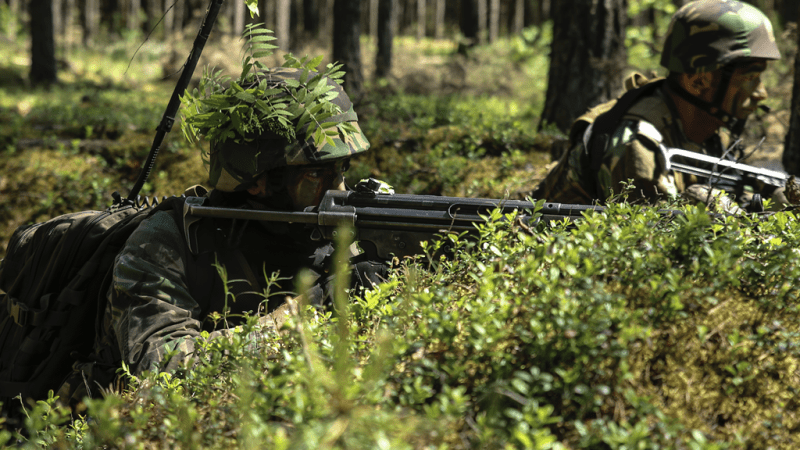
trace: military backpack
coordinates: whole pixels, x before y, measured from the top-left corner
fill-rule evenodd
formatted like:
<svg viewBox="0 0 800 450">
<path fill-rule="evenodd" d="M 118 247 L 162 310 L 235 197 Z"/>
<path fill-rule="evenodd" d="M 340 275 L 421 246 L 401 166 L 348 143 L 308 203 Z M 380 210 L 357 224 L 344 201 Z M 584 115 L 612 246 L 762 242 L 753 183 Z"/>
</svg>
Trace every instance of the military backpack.
<svg viewBox="0 0 800 450">
<path fill-rule="evenodd" d="M 173 208 L 182 210 L 183 198 L 172 197 L 153 207 L 138 207 L 132 204 L 118 203 L 104 211 L 85 211 L 66 214 L 43 222 L 18 228 L 9 240 L 6 256 L 0 263 L 0 396 L 2 415 L 10 426 L 18 426 L 22 417 L 21 407 L 30 401 L 46 399 L 50 390 L 57 390 L 69 372 L 75 359 L 92 351 L 98 317 L 104 310 L 106 292 L 110 283 L 110 270 L 116 256 L 130 235 L 142 221 L 156 211 Z"/>
</svg>

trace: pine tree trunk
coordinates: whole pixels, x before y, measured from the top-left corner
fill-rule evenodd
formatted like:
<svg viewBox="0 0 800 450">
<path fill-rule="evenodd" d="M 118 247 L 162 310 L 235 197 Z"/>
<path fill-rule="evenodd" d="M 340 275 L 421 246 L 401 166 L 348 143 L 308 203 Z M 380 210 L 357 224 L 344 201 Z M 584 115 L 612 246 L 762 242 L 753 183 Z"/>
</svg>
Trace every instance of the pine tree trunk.
<svg viewBox="0 0 800 450">
<path fill-rule="evenodd" d="M 551 46 L 551 56 L 545 105 L 541 116 L 540 129 L 547 123 L 555 124 L 561 131 L 567 132 L 574 120 L 592 106 L 616 97 L 621 89 L 626 57 L 624 38 L 627 16 L 625 0 L 577 0 L 573 2 L 555 2 L 553 13 L 553 38 Z"/>
<path fill-rule="evenodd" d="M 63 44 L 66 49 L 71 49 L 74 43 L 72 39 L 73 33 L 72 34 L 74 23 L 74 13 L 76 6 L 76 0 L 65 0 L 64 22 L 63 25 L 64 27 Z"/>
<path fill-rule="evenodd" d="M 361 28 L 360 24 L 361 10 L 361 2 L 352 0 L 334 0 L 333 17 L 333 60 L 343 64 L 343 69 L 346 73 L 343 86 L 353 102 L 358 103 L 362 96 L 363 90 L 363 76 L 360 51 L 360 40 Z"/>
<path fill-rule="evenodd" d="M 370 38 L 373 43 L 377 42 L 378 34 L 378 18 L 379 0 L 369 0 L 369 32 Z"/>
<path fill-rule="evenodd" d="M 235 12 L 233 25 L 235 32 L 241 35 L 244 30 L 245 22 L 247 13 L 246 8 L 244 1 L 235 1 Z"/>
<path fill-rule="evenodd" d="M 139 18 L 141 5 L 140 0 L 126 0 L 128 7 L 128 13 L 126 17 L 126 26 L 130 31 L 138 29 L 139 25 Z"/>
<path fill-rule="evenodd" d="M 396 0 L 378 0 L 379 4 L 378 11 L 377 41 L 376 66 L 375 73 L 377 78 L 382 78 L 387 76 L 391 73 L 392 59 L 392 49 L 394 33 L 394 15 L 395 9 L 394 7 Z"/>
<path fill-rule="evenodd" d="M 164 5 L 163 10 L 165 11 L 164 16 L 163 22 L 164 34 L 164 41 L 169 41 L 173 34 L 173 30 L 175 19 L 175 14 L 174 7 L 170 7 L 175 0 L 164 0 Z"/>
<path fill-rule="evenodd" d="M 29 5 L 31 40 L 31 63 L 30 80 L 33 85 L 48 85 L 57 82 L 53 25 L 53 17 L 52 0 L 31 0 Z"/>
<path fill-rule="evenodd" d="M 99 0 L 86 0 L 84 12 L 85 18 L 85 23 L 83 40 L 85 45 L 91 45 L 97 36 L 99 27 Z"/>
<path fill-rule="evenodd" d="M 52 3 L 53 25 L 54 40 L 56 41 L 61 39 L 64 34 L 64 23 L 63 8 L 64 0 L 53 0 Z"/>
<path fill-rule="evenodd" d="M 9 10 L 10 16 L 7 23 L 8 25 L 6 32 L 7 39 L 12 41 L 16 39 L 17 31 L 15 27 L 16 25 L 15 21 L 18 21 L 21 16 L 20 11 L 20 0 L 8 0 Z"/>
<path fill-rule="evenodd" d="M 490 4 L 489 15 L 489 42 L 494 42 L 498 39 L 499 35 L 500 15 L 500 0 L 491 0 Z"/>
<path fill-rule="evenodd" d="M 515 5 L 513 27 L 514 33 L 517 34 L 521 33 L 525 26 L 525 18 L 526 14 L 525 1 L 523 0 L 516 0 Z"/>
<path fill-rule="evenodd" d="M 786 137 L 782 161 L 785 170 L 791 174 L 800 174 L 800 51 L 795 55 L 794 68 L 794 79 L 791 106 L 790 126 Z M 798 17 L 800 17 L 800 5 L 796 5 L 797 11 Z M 800 46 L 800 33 L 798 33 L 798 46 Z"/>
<path fill-rule="evenodd" d="M 309 36 L 313 38 L 317 37 L 319 35 L 320 19 L 319 8 L 323 0 L 303 0 L 303 24 L 304 32 Z"/>
<path fill-rule="evenodd" d="M 427 5 L 426 0 L 417 0 L 417 26 L 416 37 L 418 41 L 424 38 L 426 33 L 426 13 Z"/>
<path fill-rule="evenodd" d="M 478 39 L 478 8 L 477 4 L 478 0 L 463 0 L 460 4 L 459 24 L 461 32 L 468 43 L 475 43 Z"/>
<path fill-rule="evenodd" d="M 276 44 L 282 51 L 289 51 L 290 45 L 290 0 L 277 0 L 276 17 L 276 37 L 277 39 Z"/>
<path fill-rule="evenodd" d="M 436 0 L 435 5 L 435 33 L 434 35 L 436 39 L 441 39 L 444 37 L 445 27 L 445 19 L 446 5 L 445 0 Z"/>
<path fill-rule="evenodd" d="M 477 0 L 478 27 L 478 41 L 481 43 L 485 43 L 487 38 L 487 27 L 488 13 L 487 0 Z"/>
</svg>

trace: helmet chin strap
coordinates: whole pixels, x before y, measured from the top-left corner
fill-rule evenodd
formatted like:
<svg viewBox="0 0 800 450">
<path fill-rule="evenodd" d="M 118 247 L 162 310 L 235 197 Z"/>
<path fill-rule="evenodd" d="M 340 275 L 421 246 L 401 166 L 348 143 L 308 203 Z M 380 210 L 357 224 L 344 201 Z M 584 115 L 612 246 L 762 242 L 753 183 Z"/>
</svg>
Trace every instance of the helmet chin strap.
<svg viewBox="0 0 800 450">
<path fill-rule="evenodd" d="M 708 102 L 697 97 L 689 92 L 672 77 L 668 77 L 668 82 L 672 91 L 683 99 L 721 121 L 726 128 L 731 132 L 733 140 L 737 140 L 743 131 L 745 125 L 746 119 L 740 119 L 726 112 L 722 108 L 722 104 L 729 88 L 731 79 L 735 68 L 731 65 L 726 65 L 721 69 L 722 75 L 716 92 L 712 102 Z"/>
</svg>

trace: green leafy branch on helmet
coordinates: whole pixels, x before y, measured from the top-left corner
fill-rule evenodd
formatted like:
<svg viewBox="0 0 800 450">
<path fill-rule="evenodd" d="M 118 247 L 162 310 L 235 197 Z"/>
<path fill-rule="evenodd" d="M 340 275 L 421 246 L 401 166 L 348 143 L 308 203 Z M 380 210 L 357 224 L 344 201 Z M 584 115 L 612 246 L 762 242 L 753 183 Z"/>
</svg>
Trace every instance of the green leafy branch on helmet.
<svg viewBox="0 0 800 450">
<path fill-rule="evenodd" d="M 300 69 L 302 73 L 300 79 L 270 80 L 270 69 L 260 59 L 272 55 L 277 46 L 270 43 L 276 39 L 270 30 L 262 28 L 260 23 L 246 26 L 242 36 L 245 41 L 243 48 L 245 53 L 239 78 L 233 82 L 220 71 L 214 71 L 206 68 L 198 87 L 181 97 L 184 104 L 183 112 L 182 131 L 187 140 L 194 142 L 202 138 L 214 142 L 221 142 L 231 139 L 237 142 L 248 142 L 261 133 L 270 131 L 293 142 L 298 134 L 313 138 L 316 146 L 325 141 L 333 145 L 332 137 L 341 134 L 343 139 L 356 129 L 350 124 L 345 122 L 339 123 L 325 120 L 342 113 L 340 107 L 330 101 L 338 95 L 326 81 L 329 79 L 341 84 L 344 73 L 341 64 L 328 64 L 323 72 L 315 72 L 322 60 L 322 56 L 311 59 L 307 56 L 298 59 L 291 54 L 284 55 L 284 68 Z"/>
</svg>

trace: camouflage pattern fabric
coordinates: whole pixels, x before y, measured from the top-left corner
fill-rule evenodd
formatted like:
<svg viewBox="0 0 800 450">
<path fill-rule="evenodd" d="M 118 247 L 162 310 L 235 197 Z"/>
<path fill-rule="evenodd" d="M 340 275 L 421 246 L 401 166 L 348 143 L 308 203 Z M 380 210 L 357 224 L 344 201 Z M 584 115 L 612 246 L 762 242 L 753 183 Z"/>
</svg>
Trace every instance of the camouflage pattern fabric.
<svg viewBox="0 0 800 450">
<path fill-rule="evenodd" d="M 716 136 L 702 145 L 697 145 L 685 137 L 679 120 L 662 86 L 650 96 L 644 96 L 632 106 L 612 133 L 597 174 L 590 173 L 589 156 L 581 139 L 576 139 L 570 149 L 532 195 L 554 202 L 587 204 L 605 200 L 621 192 L 628 180 L 633 180 L 634 190 L 629 194 L 634 198 L 642 198 L 654 201 L 665 196 L 679 194 L 687 186 L 699 182 L 696 177 L 679 173 L 666 172 L 656 149 L 657 142 L 652 134 L 643 130 L 642 122 L 649 124 L 660 134 L 664 145 L 710 154 L 720 154 L 720 144 Z M 613 101 L 593 109 L 590 113 L 596 116 L 598 111 L 608 111 Z"/>
<path fill-rule="evenodd" d="M 276 133 L 266 133 L 254 137 L 251 142 L 239 143 L 232 140 L 211 143 L 209 175 L 209 184 L 219 190 L 229 192 L 244 190 L 251 186 L 258 177 L 268 170 L 285 166 L 327 163 L 349 157 L 368 150 L 370 145 L 357 123 L 358 119 L 351 102 L 341 86 L 328 78 L 328 83 L 338 95 L 332 101 L 344 112 L 325 121 L 335 123 L 348 122 L 355 127 L 356 131 L 348 135 L 347 140 L 342 140 L 340 135 L 333 138 L 334 145 L 324 142 L 316 147 L 311 136 L 302 141 L 290 141 Z M 296 69 L 277 68 L 271 70 L 267 76 L 277 85 L 289 78 L 299 79 L 300 71 Z"/>
<path fill-rule="evenodd" d="M 697 0 L 687 4 L 674 14 L 665 42 L 661 58 L 661 65 L 674 73 L 698 73 L 714 71 L 740 58 L 761 58 L 773 60 L 780 59 L 780 53 L 777 46 L 770 21 L 760 10 L 748 4 L 730 0 Z"/>
<path fill-rule="evenodd" d="M 101 388 L 122 384 L 116 375 L 122 361 L 127 364 L 132 374 L 137 375 L 158 365 L 168 372 L 178 370 L 193 353 L 195 344 L 202 331 L 211 332 L 211 338 L 226 334 L 225 327 L 237 325 L 237 319 L 245 312 L 268 312 L 278 307 L 294 288 L 291 277 L 304 267 L 317 275 L 317 283 L 308 294 L 312 299 L 326 295 L 319 269 L 315 267 L 316 250 L 326 243 L 298 240 L 293 233 L 276 233 L 259 223 L 250 223 L 235 233 L 241 236 L 241 243 L 230 249 L 192 253 L 171 212 L 158 212 L 143 222 L 133 233 L 115 261 L 106 309 L 104 313 L 92 357 L 75 364 L 73 376 L 64 383 L 58 394 L 66 404 L 77 405 L 84 396 L 99 396 Z M 279 293 L 267 296 L 265 276 L 277 271 L 284 276 L 270 291 Z M 234 295 L 226 298 L 222 280 L 214 264 L 226 268 L 229 291 Z M 210 230 L 224 229 L 233 222 L 213 219 L 206 228 Z M 227 311 L 229 316 L 226 322 L 215 322 L 210 319 L 210 313 Z"/>
</svg>

